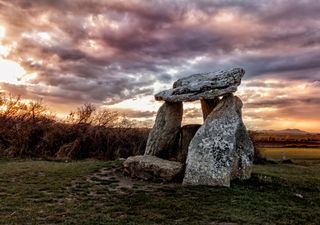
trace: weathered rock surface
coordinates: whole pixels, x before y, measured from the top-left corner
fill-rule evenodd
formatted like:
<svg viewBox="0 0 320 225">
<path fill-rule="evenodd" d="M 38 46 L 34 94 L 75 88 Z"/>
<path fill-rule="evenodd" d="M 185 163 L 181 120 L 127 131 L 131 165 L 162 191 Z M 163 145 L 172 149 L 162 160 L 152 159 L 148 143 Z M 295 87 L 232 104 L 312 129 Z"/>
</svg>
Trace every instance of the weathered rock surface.
<svg viewBox="0 0 320 225">
<path fill-rule="evenodd" d="M 159 93 L 155 95 L 155 100 L 163 100 L 171 102 L 191 101 L 205 99 L 213 99 L 216 97 L 223 96 L 229 93 L 232 93 L 236 91 L 241 82 L 241 78 L 242 78 L 245 72 L 242 68 L 235 68 L 230 70 L 198 74 L 196 74 L 177 80 L 173 85 L 173 89 L 166 90 Z"/>
<path fill-rule="evenodd" d="M 157 157 L 148 155 L 141 156 L 137 156 L 129 157 L 124 163 L 124 170 L 125 174 L 129 175 L 132 177 L 141 179 L 146 180 L 156 180 L 173 181 L 180 178 L 183 169 L 183 165 L 179 162 L 177 162 L 161 159 Z"/>
<path fill-rule="evenodd" d="M 182 118 L 183 112 L 183 107 L 181 102 L 175 103 L 165 102 L 158 111 L 154 126 L 150 132 L 147 142 L 145 153 L 145 155 L 150 155 L 157 156 L 161 158 L 168 159 L 172 156 L 174 151 L 177 149 L 178 145 Z"/>
<path fill-rule="evenodd" d="M 201 126 L 200 124 L 188 124 L 190 125 L 186 125 L 181 128 L 181 133 L 180 137 L 179 146 L 177 154 L 177 161 L 178 161 L 184 164 L 186 163 L 186 159 L 188 154 L 188 148 L 191 141 L 197 131 Z"/>
<path fill-rule="evenodd" d="M 185 184 L 200 185 L 209 185 L 230 186 L 230 181 L 234 178 L 246 179 L 250 177 L 252 168 L 253 154 L 253 145 L 248 135 L 242 120 L 241 113 L 242 103 L 240 99 L 232 95 L 225 96 L 208 116 L 204 124 L 197 132 L 189 145 L 185 176 L 183 182 Z"/>
</svg>

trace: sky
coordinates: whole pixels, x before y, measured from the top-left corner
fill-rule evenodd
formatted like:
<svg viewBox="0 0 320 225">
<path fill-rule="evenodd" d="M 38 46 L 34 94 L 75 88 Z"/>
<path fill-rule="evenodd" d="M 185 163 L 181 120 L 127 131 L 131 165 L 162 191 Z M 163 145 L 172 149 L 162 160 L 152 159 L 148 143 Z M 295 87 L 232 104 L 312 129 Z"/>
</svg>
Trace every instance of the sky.
<svg viewBox="0 0 320 225">
<path fill-rule="evenodd" d="M 112 108 L 145 125 L 152 125 L 157 111 L 163 102 L 155 102 L 153 95 L 162 90 L 170 88 L 175 80 L 191 74 L 240 67 L 244 68 L 246 73 L 236 95 L 240 96 L 244 104 L 243 117 L 248 128 L 254 130 L 296 128 L 312 132 L 320 132 L 320 4 L 317 0 L 262 0 L 258 1 L 244 0 L 122 0 L 0 0 L 0 92 L 18 95 L 26 99 L 42 99 L 49 108 L 60 115 L 69 112 L 82 104 L 90 102 L 102 107 Z M 198 101 L 184 105 L 184 123 L 203 123 Z"/>
</svg>

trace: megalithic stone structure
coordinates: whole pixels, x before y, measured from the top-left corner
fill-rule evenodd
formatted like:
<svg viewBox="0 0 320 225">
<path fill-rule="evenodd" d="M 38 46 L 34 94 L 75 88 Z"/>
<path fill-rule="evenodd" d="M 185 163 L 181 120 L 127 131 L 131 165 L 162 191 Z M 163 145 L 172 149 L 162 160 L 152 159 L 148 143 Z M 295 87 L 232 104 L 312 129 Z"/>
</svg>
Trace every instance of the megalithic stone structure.
<svg viewBox="0 0 320 225">
<path fill-rule="evenodd" d="M 183 184 L 190 185 L 207 185 L 230 186 L 230 181 L 235 178 L 246 179 L 250 177 L 252 168 L 253 156 L 253 145 L 248 135 L 244 124 L 242 120 L 242 112 L 241 114 L 242 103 L 240 99 L 233 95 L 240 83 L 245 71 L 240 68 L 236 68 L 229 70 L 206 73 L 196 74 L 177 80 L 173 85 L 172 89 L 162 91 L 155 95 L 155 99 L 161 101 L 166 101 L 159 109 L 154 126 L 149 134 L 144 157 L 154 156 L 167 160 L 174 160 L 186 165 L 186 169 L 183 178 Z M 203 114 L 204 123 L 198 130 L 197 126 L 193 126 L 193 132 L 188 126 L 181 130 L 181 125 L 183 110 L 182 102 L 191 101 L 200 100 Z M 152 168 L 157 168 L 154 174 L 161 173 L 162 166 L 157 162 L 162 160 L 153 160 Z M 138 157 L 136 158 L 130 158 L 131 162 L 139 164 L 145 161 Z M 140 174 L 143 167 L 137 165 Z M 131 168 L 132 176 L 135 176 L 134 168 Z M 182 171 L 176 171 L 177 175 Z M 190 137 L 195 132 L 194 136 Z"/>
</svg>

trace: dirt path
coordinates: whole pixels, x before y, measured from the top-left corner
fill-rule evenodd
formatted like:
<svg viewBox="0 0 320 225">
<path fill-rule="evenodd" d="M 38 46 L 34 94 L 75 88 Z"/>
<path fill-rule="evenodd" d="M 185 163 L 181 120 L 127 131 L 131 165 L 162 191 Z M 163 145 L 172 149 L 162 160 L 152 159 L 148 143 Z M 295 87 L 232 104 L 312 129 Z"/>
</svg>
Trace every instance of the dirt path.
<svg viewBox="0 0 320 225">
<path fill-rule="evenodd" d="M 91 194 L 93 194 L 101 188 L 103 188 L 111 192 L 115 192 L 119 194 L 126 194 L 132 191 L 143 191 L 147 192 L 150 191 L 154 191 L 159 188 L 164 186 L 160 183 L 156 183 L 139 180 L 133 179 L 127 176 L 123 175 L 123 171 L 122 167 L 118 166 L 111 166 L 113 167 L 108 167 L 100 169 L 96 172 L 86 177 L 86 181 L 89 183 L 93 190 L 91 190 Z"/>
</svg>

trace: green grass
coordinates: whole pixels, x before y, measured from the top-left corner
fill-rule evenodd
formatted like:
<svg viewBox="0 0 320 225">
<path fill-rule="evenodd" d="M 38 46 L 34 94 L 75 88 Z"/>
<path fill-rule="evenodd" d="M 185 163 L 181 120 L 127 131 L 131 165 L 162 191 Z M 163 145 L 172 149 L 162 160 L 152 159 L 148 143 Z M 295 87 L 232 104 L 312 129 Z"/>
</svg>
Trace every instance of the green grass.
<svg viewBox="0 0 320 225">
<path fill-rule="evenodd" d="M 101 168 L 109 168 L 115 170 L 121 167 L 121 161 L 109 162 L 91 161 L 67 162 L 25 161 L 10 161 L 0 160 L 0 224 L 109 224 L 217 224 L 225 222 L 239 224 L 318 224 L 320 217 L 320 165 L 303 166 L 299 165 L 261 165 L 255 166 L 252 178 L 247 181 L 233 181 L 231 188 L 200 186 L 184 186 L 177 184 L 163 184 L 134 181 L 131 188 L 122 187 L 118 182 L 119 172 L 117 176 L 108 176 L 99 172 Z"/>
</svg>

